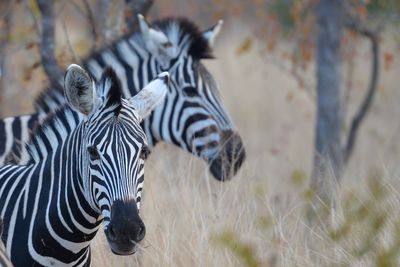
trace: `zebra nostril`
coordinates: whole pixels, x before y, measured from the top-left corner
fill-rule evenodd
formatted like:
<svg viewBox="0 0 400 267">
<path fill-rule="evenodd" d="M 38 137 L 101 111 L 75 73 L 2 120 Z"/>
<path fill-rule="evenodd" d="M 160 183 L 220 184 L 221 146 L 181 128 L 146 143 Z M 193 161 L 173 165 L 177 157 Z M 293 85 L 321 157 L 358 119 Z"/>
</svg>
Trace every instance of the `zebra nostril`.
<svg viewBox="0 0 400 267">
<path fill-rule="evenodd" d="M 139 228 L 138 235 L 137 233 L 136 241 L 139 242 L 144 239 L 146 231 L 145 228 L 144 224 L 143 226 L 142 224 Z"/>
<path fill-rule="evenodd" d="M 161 79 L 165 84 L 169 84 L 169 74 L 168 72 L 164 72 L 158 75 L 158 79 Z"/>
<path fill-rule="evenodd" d="M 115 241 L 117 238 L 117 236 L 113 226 L 111 225 L 109 225 L 107 232 L 108 238 L 113 241 Z"/>
</svg>

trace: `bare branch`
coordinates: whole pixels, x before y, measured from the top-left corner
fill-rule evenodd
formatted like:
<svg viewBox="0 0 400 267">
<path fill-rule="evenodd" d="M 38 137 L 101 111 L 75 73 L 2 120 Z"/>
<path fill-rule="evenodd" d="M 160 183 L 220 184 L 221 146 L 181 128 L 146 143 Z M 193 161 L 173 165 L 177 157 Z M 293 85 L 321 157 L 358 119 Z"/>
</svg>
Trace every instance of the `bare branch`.
<svg viewBox="0 0 400 267">
<path fill-rule="evenodd" d="M 69 3 L 73 5 L 76 10 L 82 17 L 86 17 L 87 15 L 83 9 L 73 0 L 69 1 Z"/>
<path fill-rule="evenodd" d="M 57 86 L 59 81 L 62 77 L 63 73 L 57 62 L 55 55 L 55 48 L 54 11 L 54 1 L 36 0 L 38 6 L 41 13 L 42 21 L 42 27 L 41 38 L 40 51 L 42 64 L 46 74 L 48 77 L 52 85 Z"/>
<path fill-rule="evenodd" d="M 74 50 L 70 41 L 69 34 L 67 27 L 65 23 L 65 21 L 64 20 L 62 24 L 63 26 L 64 34 L 66 39 L 67 47 L 73 59 L 73 62 L 79 62 L 79 60 Z"/>
<path fill-rule="evenodd" d="M 0 88 L 1 92 L 0 93 L 0 102 L 3 101 L 2 97 L 5 89 L 4 85 L 7 73 L 6 63 L 7 59 L 7 45 L 9 41 L 11 28 L 11 17 L 12 13 L 11 10 L 13 2 L 7 3 L 7 4 L 2 2 L 0 5 L 2 11 L 0 20 L 3 22 L 3 26 L 0 31 Z M 0 109 L 0 113 L 3 113 L 4 110 Z M 5 105 L 1 105 L 2 108 Z"/>
<path fill-rule="evenodd" d="M 350 130 L 348 136 L 346 145 L 344 149 L 344 160 L 346 164 L 352 154 L 358 131 L 361 124 L 369 110 L 376 91 L 379 73 L 379 33 L 380 29 L 374 30 L 369 29 L 358 21 L 359 20 L 353 18 L 346 21 L 346 26 L 350 29 L 354 31 L 359 33 L 367 38 L 371 41 L 371 50 L 372 56 L 371 71 L 370 80 L 367 92 L 357 112 L 352 120 Z"/>
<path fill-rule="evenodd" d="M 83 2 L 85 9 L 85 14 L 89 24 L 90 30 L 92 36 L 93 42 L 93 44 L 91 48 L 93 50 L 96 48 L 98 41 L 99 36 L 96 25 L 96 21 L 95 21 L 93 13 L 89 4 L 87 0 L 84 0 Z"/>
<path fill-rule="evenodd" d="M 130 31 L 132 31 L 137 27 L 138 23 L 138 21 L 137 14 L 141 14 L 145 17 L 154 2 L 153 0 L 125 0 L 125 2 L 127 6 L 127 10 L 125 14 L 125 18 L 127 26 Z"/>
<path fill-rule="evenodd" d="M 31 7 L 29 6 L 28 1 L 25 1 L 24 4 L 26 7 L 28 13 L 32 19 L 33 25 L 34 28 L 38 36 L 39 34 L 40 36 L 40 29 L 38 21 Z"/>
</svg>

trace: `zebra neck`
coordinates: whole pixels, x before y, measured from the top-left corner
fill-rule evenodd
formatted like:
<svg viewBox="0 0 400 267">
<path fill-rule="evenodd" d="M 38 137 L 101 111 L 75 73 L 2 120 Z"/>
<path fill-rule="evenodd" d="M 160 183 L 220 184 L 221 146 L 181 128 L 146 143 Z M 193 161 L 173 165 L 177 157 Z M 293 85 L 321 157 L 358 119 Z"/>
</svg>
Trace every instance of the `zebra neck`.
<svg viewBox="0 0 400 267">
<path fill-rule="evenodd" d="M 59 150 L 48 156 L 52 159 L 48 165 L 43 176 L 46 177 L 46 189 L 48 189 L 48 194 L 44 194 L 43 202 L 46 208 L 45 216 L 38 218 L 38 230 L 41 234 L 40 240 L 33 238 L 32 244 L 37 252 L 44 251 L 56 247 L 59 252 L 60 258 L 54 259 L 55 261 L 64 262 L 68 261 L 74 265 L 87 260 L 89 256 L 89 246 L 91 241 L 95 236 L 102 221 L 98 213 L 93 210 L 86 197 L 79 166 L 80 160 L 79 156 L 82 143 L 82 138 L 83 128 L 80 124 L 68 137 L 66 141 L 59 144 Z M 41 257 L 39 254 L 32 258 L 44 260 L 40 263 L 47 263 L 45 257 Z M 48 237 L 44 240 L 49 240 L 49 244 L 42 242 L 43 236 Z"/>
<path fill-rule="evenodd" d="M 79 124 L 73 131 L 64 142 L 59 143 L 53 153 L 47 155 L 51 160 L 47 160 L 42 175 L 44 183 L 42 187 L 44 190 L 39 205 L 46 210 L 44 216 L 37 216 L 37 228 L 32 230 L 41 234 L 36 238 L 32 234 L 32 247 L 35 247 L 34 259 L 40 259 L 40 264 L 47 265 L 46 257 L 42 257 L 39 253 L 47 250 L 56 248 L 59 252 L 60 257 L 52 260 L 59 263 L 68 261 L 74 265 L 88 260 L 89 254 L 89 246 L 91 241 L 95 236 L 102 221 L 99 213 L 93 210 L 86 197 L 83 182 L 83 178 L 80 171 L 80 149 L 82 145 L 83 125 Z M 42 241 L 44 236 L 46 241 L 48 239 L 48 243 Z"/>
<path fill-rule="evenodd" d="M 75 221 L 75 223 L 81 222 L 82 225 L 77 227 L 73 232 L 79 231 L 79 229 L 83 230 L 81 234 L 87 234 L 91 232 L 91 229 L 96 230 L 102 220 L 99 211 L 94 209 L 92 204 L 87 200 L 91 198 L 85 193 L 88 186 L 84 184 L 89 181 L 88 177 L 84 177 L 84 166 L 82 166 L 81 151 L 80 151 L 83 145 L 83 139 L 84 129 L 83 124 L 80 124 L 64 143 L 60 145 L 60 153 L 55 152 L 55 160 L 52 166 L 55 166 L 54 171 L 50 176 L 54 177 L 54 183 L 55 187 L 53 192 L 56 192 L 60 194 L 53 202 L 58 203 L 65 196 L 63 201 L 61 201 L 60 207 L 56 207 L 56 210 L 61 209 L 71 210 L 69 213 L 74 213 L 79 220 Z M 87 235 L 83 238 L 87 241 Z M 55 198 L 55 194 L 53 194 L 53 198 Z"/>
</svg>

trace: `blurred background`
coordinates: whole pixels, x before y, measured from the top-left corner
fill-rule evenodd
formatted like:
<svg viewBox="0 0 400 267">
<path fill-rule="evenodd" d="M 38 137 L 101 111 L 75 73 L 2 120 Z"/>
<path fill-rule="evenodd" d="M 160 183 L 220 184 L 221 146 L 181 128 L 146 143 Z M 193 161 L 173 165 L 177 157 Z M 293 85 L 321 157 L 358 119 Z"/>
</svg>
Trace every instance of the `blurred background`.
<svg viewBox="0 0 400 267">
<path fill-rule="evenodd" d="M 124 257 L 112 255 L 101 231 L 92 247 L 94 266 L 355 266 L 398 266 L 400 247 L 400 104 L 400 2 L 396 0 L 234 0 L 153 0 L 145 11 L 148 21 L 174 16 L 185 17 L 196 23 L 201 30 L 207 29 L 223 18 L 224 24 L 215 44 L 214 59 L 203 62 L 217 81 L 222 99 L 243 139 L 247 152 L 247 160 L 232 181 L 221 183 L 213 179 L 202 161 L 166 144 L 157 145 L 146 166 L 146 179 L 141 211 L 147 228 L 147 235 L 139 255 Z M 49 83 L 43 68 L 40 55 L 42 14 L 34 0 L 11 0 L 0 2 L 0 115 L 4 117 L 31 113 L 33 100 Z M 80 59 L 128 33 L 127 21 L 139 10 L 129 8 L 131 3 L 149 1 L 55 0 L 54 4 L 55 20 L 55 58 L 63 69 L 71 63 L 80 63 Z"/>
</svg>

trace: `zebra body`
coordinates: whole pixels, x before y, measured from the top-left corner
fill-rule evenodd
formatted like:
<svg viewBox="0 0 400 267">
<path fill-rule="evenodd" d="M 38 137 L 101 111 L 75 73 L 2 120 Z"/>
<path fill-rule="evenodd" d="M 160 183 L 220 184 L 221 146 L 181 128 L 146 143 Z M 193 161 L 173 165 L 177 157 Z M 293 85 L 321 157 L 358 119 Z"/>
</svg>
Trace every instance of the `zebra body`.
<svg viewBox="0 0 400 267">
<path fill-rule="evenodd" d="M 169 18 L 154 23 L 152 28 L 140 15 L 140 31 L 126 36 L 111 45 L 85 59 L 83 63 L 86 69 L 96 78 L 100 78 L 103 67 L 112 66 L 121 79 L 122 87 L 122 92 L 125 98 L 133 96 L 160 72 L 165 71 L 170 72 L 171 84 L 164 102 L 156 108 L 150 117 L 144 120 L 143 125 L 144 130 L 149 139 L 150 148 L 160 141 L 173 144 L 207 161 L 213 176 L 219 180 L 229 180 L 240 167 L 245 159 L 245 153 L 240 136 L 234 131 L 232 123 L 223 106 L 218 92 L 218 88 L 214 79 L 201 62 L 204 58 L 212 58 L 211 48 L 215 38 L 219 34 L 222 22 L 201 33 L 193 23 L 185 19 Z M 45 117 L 48 112 L 52 112 L 65 103 L 61 88 L 55 87 L 43 92 L 36 105 L 39 121 Z M 25 151 L 15 153 L 23 156 Z"/>
<path fill-rule="evenodd" d="M 146 137 L 139 123 L 164 97 L 167 89 L 168 74 L 158 77 L 134 97 L 127 100 L 121 98 L 119 79 L 111 69 L 105 71 L 96 84 L 83 69 L 76 65 L 72 65 L 68 68 L 65 78 L 65 92 L 68 104 L 49 117 L 36 132 L 28 149 L 30 157 L 30 165 L 7 165 L 0 167 L 0 215 L 4 221 L 3 239 L 7 252 L 15 266 L 90 266 L 90 244 L 102 221 L 111 250 L 118 254 L 130 254 L 135 252 L 137 243 L 144 239 L 145 227 L 138 214 L 144 178 L 144 160 L 147 144 Z"/>
</svg>

